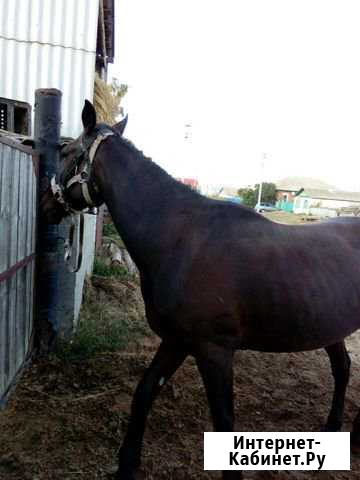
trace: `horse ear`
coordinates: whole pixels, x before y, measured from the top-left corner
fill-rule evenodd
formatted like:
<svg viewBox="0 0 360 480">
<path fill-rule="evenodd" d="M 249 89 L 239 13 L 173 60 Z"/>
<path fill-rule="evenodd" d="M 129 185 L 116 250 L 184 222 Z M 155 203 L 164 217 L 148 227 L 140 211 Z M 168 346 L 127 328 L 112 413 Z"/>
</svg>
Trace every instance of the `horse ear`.
<svg viewBox="0 0 360 480">
<path fill-rule="evenodd" d="M 90 133 L 91 133 L 94 128 L 96 124 L 96 112 L 92 104 L 87 100 L 85 100 L 85 104 L 83 108 L 82 115 L 82 121 L 85 133 L 89 134 Z"/>
<path fill-rule="evenodd" d="M 120 136 L 122 136 L 127 124 L 128 120 L 128 115 L 126 115 L 123 119 L 112 127 Z"/>
</svg>

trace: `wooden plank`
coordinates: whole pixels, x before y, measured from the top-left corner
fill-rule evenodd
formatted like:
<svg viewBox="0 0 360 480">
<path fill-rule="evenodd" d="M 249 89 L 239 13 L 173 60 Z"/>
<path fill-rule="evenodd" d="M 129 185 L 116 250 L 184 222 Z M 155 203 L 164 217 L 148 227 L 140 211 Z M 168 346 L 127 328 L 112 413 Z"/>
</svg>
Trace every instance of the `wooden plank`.
<svg viewBox="0 0 360 480">
<path fill-rule="evenodd" d="M 33 253 L 21 260 L 5 271 L 0 274 L 0 283 L 8 280 L 16 274 L 18 270 L 22 269 L 25 266 L 31 262 L 35 259 L 35 253 Z"/>
<path fill-rule="evenodd" d="M 24 289 L 25 287 L 25 299 L 26 297 L 23 325 L 23 341 L 24 355 L 26 356 L 28 348 L 28 342 L 31 334 L 30 325 L 30 318 L 34 300 L 34 293 L 32 289 L 30 276 L 32 271 L 31 264 L 25 270 Z M 27 177 L 26 206 L 25 211 L 26 219 L 26 229 L 25 246 L 26 252 L 32 252 L 34 247 L 32 245 L 32 225 L 36 220 L 33 216 L 32 207 L 33 209 L 33 189 L 34 185 L 32 173 L 30 169 L 27 173 Z M 26 166 L 30 168 L 28 161 Z"/>
<path fill-rule="evenodd" d="M 5 271 L 9 266 L 9 238 L 10 234 L 9 219 L 10 202 L 11 188 L 11 182 L 7 180 L 11 177 L 11 152 L 9 146 L 0 145 L 1 165 L 0 188 L 0 229 L 1 233 L 0 238 L 0 252 L 3 252 L 0 256 L 0 272 Z"/>
<path fill-rule="evenodd" d="M 10 185 L 4 180 L 8 178 L 9 164 L 9 147 L 0 143 L 0 234 L 0 272 L 6 270 L 8 266 L 8 211 L 10 191 Z M 7 344 L 7 327 L 8 305 L 8 287 L 7 282 L 2 282 L 0 285 L 0 397 L 5 390 L 8 382 L 6 372 Z"/>
<path fill-rule="evenodd" d="M 10 265 L 17 264 L 20 260 L 18 257 L 18 244 L 21 240 L 18 233 L 19 227 L 19 200 L 20 190 L 19 186 L 20 174 L 20 151 L 15 149 L 11 150 L 12 156 L 11 160 L 13 168 L 13 174 L 11 178 L 12 187 L 10 205 L 10 243 L 9 247 L 10 259 Z M 16 373 L 16 359 L 17 353 L 16 348 L 17 298 L 18 294 L 17 287 L 17 271 L 16 274 L 9 278 L 9 299 L 8 322 L 8 339 L 9 369 L 8 374 L 11 379 Z"/>
<path fill-rule="evenodd" d="M 28 254 L 27 250 L 26 239 L 27 194 L 28 184 L 31 179 L 31 163 L 29 166 L 28 156 L 23 152 L 19 152 L 19 178 L 18 211 L 18 242 L 17 259 L 23 258 Z M 26 321 L 26 304 L 28 300 L 26 297 L 26 267 L 18 270 L 16 277 L 17 302 L 16 309 L 15 340 L 16 362 L 16 372 L 23 362 L 25 350 L 24 345 L 24 338 L 25 330 L 24 325 Z"/>
<path fill-rule="evenodd" d="M 30 147 L 22 144 L 8 137 L 0 136 L 0 143 L 1 143 L 10 147 L 12 147 L 12 149 L 15 149 L 23 152 L 28 154 L 29 155 L 33 155 L 33 149 Z"/>
<path fill-rule="evenodd" d="M 6 323 L 8 303 L 8 291 L 7 282 L 2 282 L 0 285 L 0 399 L 6 388 L 7 380 L 5 373 L 6 345 L 7 341 L 6 332 Z"/>
</svg>

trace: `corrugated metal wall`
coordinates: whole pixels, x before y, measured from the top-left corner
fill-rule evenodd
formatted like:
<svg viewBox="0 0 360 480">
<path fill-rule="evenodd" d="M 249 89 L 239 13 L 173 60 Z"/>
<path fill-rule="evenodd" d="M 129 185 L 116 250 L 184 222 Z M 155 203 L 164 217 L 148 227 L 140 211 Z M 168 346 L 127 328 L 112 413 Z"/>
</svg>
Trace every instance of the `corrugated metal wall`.
<svg viewBox="0 0 360 480">
<path fill-rule="evenodd" d="M 0 96 L 26 102 L 34 106 L 34 93 L 37 88 L 58 88 L 63 92 L 62 111 L 62 135 L 76 137 L 81 131 L 81 111 L 85 98 L 92 99 L 93 95 L 99 0 L 0 0 Z"/>
<path fill-rule="evenodd" d="M 25 359 L 30 347 L 33 327 L 33 309 L 36 229 L 37 195 L 36 163 L 38 159 L 25 147 L 12 145 L 12 142 L 0 138 L 0 310 L 0 400 L 8 388 Z"/>
<path fill-rule="evenodd" d="M 57 88 L 62 91 L 62 129 L 60 133 L 64 136 L 76 137 L 82 132 L 81 113 L 85 98 L 92 100 L 94 84 L 97 34 L 99 7 L 99 0 L 0 0 L 0 96 L 29 103 L 34 114 L 34 102 L 35 90 L 39 88 Z M 85 274 L 91 271 L 93 262 L 95 238 L 95 218 L 91 217 L 86 219 L 83 265 L 79 273 L 70 275 L 60 266 L 60 285 L 62 300 L 58 313 L 60 331 L 71 332 L 79 312 L 82 296 L 82 288 Z M 64 221 L 63 232 L 66 236 L 67 227 Z"/>
</svg>

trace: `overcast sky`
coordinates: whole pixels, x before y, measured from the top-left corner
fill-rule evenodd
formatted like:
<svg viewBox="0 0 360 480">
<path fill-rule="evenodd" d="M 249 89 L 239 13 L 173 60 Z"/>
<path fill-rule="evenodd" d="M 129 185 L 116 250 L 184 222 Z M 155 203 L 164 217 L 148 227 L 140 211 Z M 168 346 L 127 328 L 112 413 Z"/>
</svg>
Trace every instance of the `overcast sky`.
<svg viewBox="0 0 360 480">
<path fill-rule="evenodd" d="M 129 86 L 125 107 L 129 114 L 127 137 L 173 176 L 197 177 L 201 182 L 237 186 L 254 183 L 259 180 L 262 155 L 266 153 L 265 180 L 273 180 L 292 175 L 313 176 L 343 188 L 360 190 L 360 2 L 355 0 L 116 0 L 116 59 L 110 74 Z"/>
</svg>

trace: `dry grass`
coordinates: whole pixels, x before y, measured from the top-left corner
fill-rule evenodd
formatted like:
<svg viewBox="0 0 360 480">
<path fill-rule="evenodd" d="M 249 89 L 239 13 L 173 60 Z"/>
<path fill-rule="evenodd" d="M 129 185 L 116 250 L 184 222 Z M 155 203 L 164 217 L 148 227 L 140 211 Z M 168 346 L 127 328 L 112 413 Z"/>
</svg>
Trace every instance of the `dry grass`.
<svg viewBox="0 0 360 480">
<path fill-rule="evenodd" d="M 98 121 L 113 125 L 115 124 L 119 115 L 123 113 L 122 107 L 120 105 L 122 99 L 127 91 L 127 86 L 119 83 L 114 79 L 111 85 L 106 84 L 96 73 L 95 79 L 94 96 L 94 105 L 97 115 Z"/>
<path fill-rule="evenodd" d="M 297 215 L 293 213 L 282 211 L 275 211 L 273 212 L 265 213 L 264 216 L 273 221 L 279 223 L 294 225 L 307 223 L 307 222 L 302 215 Z"/>
<path fill-rule="evenodd" d="M 109 267 L 98 261 L 104 268 L 98 268 L 99 275 L 93 275 L 86 283 L 78 327 L 70 342 L 60 342 L 55 355 L 63 360 L 86 359 L 94 357 L 100 353 L 119 351 L 125 348 L 130 341 L 150 332 L 145 317 L 144 305 L 139 288 L 138 279 L 130 275 L 123 267 Z M 119 271 L 114 273 L 115 268 Z"/>
</svg>

